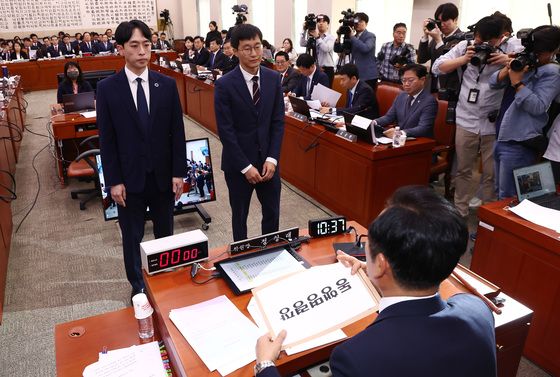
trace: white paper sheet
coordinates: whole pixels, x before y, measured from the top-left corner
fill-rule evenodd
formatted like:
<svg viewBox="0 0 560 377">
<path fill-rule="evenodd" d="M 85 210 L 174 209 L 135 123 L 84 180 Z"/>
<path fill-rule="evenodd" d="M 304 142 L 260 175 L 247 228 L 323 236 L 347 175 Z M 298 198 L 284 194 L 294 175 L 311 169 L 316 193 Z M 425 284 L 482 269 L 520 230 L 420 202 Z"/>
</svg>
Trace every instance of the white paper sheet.
<svg viewBox="0 0 560 377">
<path fill-rule="evenodd" d="M 178 309 L 174 309 L 170 312 L 169 317 L 201 359 L 210 371 L 218 370 L 220 374 L 224 376 L 255 360 L 255 345 L 258 337 L 264 333 L 244 315 L 238 309 L 227 297 L 222 295 L 213 299 L 197 304 Z"/>
<path fill-rule="evenodd" d="M 317 84 L 313 89 L 311 97 L 312 100 L 319 100 L 320 104 L 321 103 L 327 102 L 329 107 L 335 107 L 338 101 L 342 94 L 321 84 Z"/>
<path fill-rule="evenodd" d="M 358 115 L 354 115 L 354 116 L 351 123 L 352 125 L 360 128 L 366 131 L 371 124 L 372 120 Z"/>
<path fill-rule="evenodd" d="M 318 100 L 306 100 L 306 102 L 310 108 L 310 109 L 319 110 L 320 110 L 322 106 L 321 107 L 321 102 Z"/>
<path fill-rule="evenodd" d="M 96 110 L 91 110 L 93 111 L 86 111 L 81 113 L 82 116 L 86 118 L 95 118 L 96 116 Z"/>
<path fill-rule="evenodd" d="M 529 200 L 525 199 L 515 207 L 510 208 L 510 211 L 527 220 L 533 223 L 556 231 L 560 233 L 560 211 L 541 206 Z"/>
</svg>

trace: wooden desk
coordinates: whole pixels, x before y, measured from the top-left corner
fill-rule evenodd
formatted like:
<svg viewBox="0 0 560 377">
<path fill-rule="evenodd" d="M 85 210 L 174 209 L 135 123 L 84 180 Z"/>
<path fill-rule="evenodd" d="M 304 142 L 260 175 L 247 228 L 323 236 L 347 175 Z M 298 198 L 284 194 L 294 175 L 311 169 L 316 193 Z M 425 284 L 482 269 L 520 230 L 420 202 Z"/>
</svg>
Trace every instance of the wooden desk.
<svg viewBox="0 0 560 377">
<path fill-rule="evenodd" d="M 83 139 L 98 134 L 98 130 L 96 124 L 96 118 L 86 118 L 76 112 L 71 114 L 60 114 L 52 116 L 51 121 L 52 132 L 55 143 L 55 149 L 57 160 L 57 165 L 58 175 L 62 186 L 65 186 L 67 177 L 66 172 L 69 162 L 77 157 L 79 153 L 84 152 L 79 147 L 79 142 Z"/>
<path fill-rule="evenodd" d="M 553 375 L 560 375 L 560 293 L 560 235 L 554 231 L 531 223 L 504 209 L 511 200 L 506 200 L 485 205 L 479 208 L 478 215 L 480 219 L 471 267 L 472 270 L 500 286 L 513 297 L 534 310 L 534 317 L 524 351 L 525 356 Z"/>
<path fill-rule="evenodd" d="M 187 103 L 185 81 L 185 77 L 182 73 L 169 68 L 163 67 L 157 64 L 150 63 L 149 69 L 159 72 L 170 77 L 174 79 L 176 83 L 182 110 L 183 114 L 187 114 Z"/>
<path fill-rule="evenodd" d="M 236 297 L 223 279 L 216 279 L 204 285 L 197 285 L 190 280 L 190 268 L 181 268 L 175 271 L 151 276 L 145 275 L 146 286 L 150 300 L 155 309 L 156 321 L 159 332 L 166 345 L 173 368 L 179 376 L 219 376 L 217 371 L 210 373 L 202 361 L 177 329 L 169 318 L 170 310 L 198 303 L 225 294 L 245 315 L 249 315 L 246 308 L 250 298 L 250 293 Z M 496 331 L 498 347 L 498 365 L 500 377 L 513 377 L 516 373 L 531 314 L 525 307 L 523 314 L 517 317 L 512 313 L 516 308 L 513 300 L 507 299 L 502 317 L 498 319 Z M 291 375 L 311 365 L 327 360 L 335 344 L 331 344 L 290 356 L 283 354 L 277 364 L 282 375 Z M 308 244 L 303 244 L 300 254 L 313 265 L 321 265 L 335 262 L 335 255 L 332 246 L 332 242 L 353 242 L 354 235 L 339 236 L 313 240 Z M 376 315 L 372 315 L 344 328 L 346 334 L 351 337 L 361 331 L 375 319 Z M 452 280 L 448 280 L 441 284 L 441 296 L 446 298 L 457 292 L 464 291 L 464 288 Z M 240 377 L 252 375 L 253 362 L 228 376 Z M 209 256 L 214 257 L 219 255 L 227 248 L 223 247 L 211 251 Z M 357 229 L 358 233 L 365 233 L 366 229 L 353 221 L 349 223 Z"/>
</svg>

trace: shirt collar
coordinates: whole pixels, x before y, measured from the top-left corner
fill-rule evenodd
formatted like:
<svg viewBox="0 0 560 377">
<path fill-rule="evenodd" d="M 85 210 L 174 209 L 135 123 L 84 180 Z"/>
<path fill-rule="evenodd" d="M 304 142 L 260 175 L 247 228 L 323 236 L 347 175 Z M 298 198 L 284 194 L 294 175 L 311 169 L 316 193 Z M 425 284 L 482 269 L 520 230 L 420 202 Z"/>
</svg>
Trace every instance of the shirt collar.
<svg viewBox="0 0 560 377">
<path fill-rule="evenodd" d="M 413 101 L 415 101 L 420 94 L 421 94 L 424 89 L 424 88 L 417 93 L 417 94 L 412 96 L 413 98 L 412 102 Z"/>
<path fill-rule="evenodd" d="M 388 307 L 395 304 L 402 302 L 416 300 L 433 298 L 437 295 L 437 291 L 435 294 L 428 296 L 423 296 L 419 297 L 413 296 L 403 296 L 383 297 L 381 298 L 379 304 L 379 313 L 380 313 Z"/>
<path fill-rule="evenodd" d="M 138 77 L 142 78 L 142 81 L 148 82 L 148 69 L 146 66 L 146 68 L 142 74 L 138 75 L 137 75 L 127 68 L 125 64 L 124 70 L 129 82 L 130 83 L 134 83 Z"/>
<path fill-rule="evenodd" d="M 245 81 L 249 83 L 250 82 L 252 81 L 253 76 L 258 76 L 260 80 L 260 66 L 256 75 L 254 75 L 250 73 L 243 69 L 241 65 L 239 65 L 241 72 L 243 75 Z"/>
<path fill-rule="evenodd" d="M 359 79 L 354 86 L 350 91 L 352 94 L 353 96 L 355 93 L 355 91 L 358 85 L 359 81 Z"/>
<path fill-rule="evenodd" d="M 312 80 L 313 77 L 317 69 L 317 66 L 315 65 L 314 69 L 311 75 L 307 77 L 308 80 Z"/>
<path fill-rule="evenodd" d="M 457 31 L 458 27 L 454 29 L 450 34 L 446 35 L 445 35 L 442 33 L 444 37 L 448 37 L 452 35 Z"/>
</svg>

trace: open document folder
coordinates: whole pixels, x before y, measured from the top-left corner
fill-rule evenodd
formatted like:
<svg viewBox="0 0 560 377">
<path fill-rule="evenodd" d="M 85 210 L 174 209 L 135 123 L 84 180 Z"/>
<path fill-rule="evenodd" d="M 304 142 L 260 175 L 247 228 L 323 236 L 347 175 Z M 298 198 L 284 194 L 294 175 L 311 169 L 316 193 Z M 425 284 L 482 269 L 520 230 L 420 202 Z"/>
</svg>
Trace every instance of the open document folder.
<svg viewBox="0 0 560 377">
<path fill-rule="evenodd" d="M 329 107 L 335 107 L 338 101 L 342 94 L 319 83 L 313 89 L 311 96 L 311 100 L 317 100 L 321 103 L 327 103 Z"/>
<path fill-rule="evenodd" d="M 374 313 L 377 309 L 380 297 L 363 270 L 359 270 L 355 275 L 351 275 L 351 269 L 343 266 L 340 262 L 328 265 L 318 266 L 280 278 L 260 286 L 252 290 L 259 309 L 270 333 L 274 337 L 284 328 L 288 333 L 283 345 L 283 349 L 292 347 L 341 328 Z"/>
</svg>

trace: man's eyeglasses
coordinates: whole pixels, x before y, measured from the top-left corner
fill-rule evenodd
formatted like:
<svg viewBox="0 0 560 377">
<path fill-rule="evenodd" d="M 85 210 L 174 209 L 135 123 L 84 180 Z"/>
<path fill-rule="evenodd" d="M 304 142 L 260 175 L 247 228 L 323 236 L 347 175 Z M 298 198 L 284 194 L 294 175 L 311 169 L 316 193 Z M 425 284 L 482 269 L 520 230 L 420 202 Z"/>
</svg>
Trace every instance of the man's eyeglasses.
<svg viewBox="0 0 560 377">
<path fill-rule="evenodd" d="M 257 45 L 250 47 L 252 46 L 246 46 L 239 50 L 245 55 L 249 55 L 251 54 L 253 50 L 258 54 L 262 52 L 263 47 L 262 44 L 257 44 Z"/>
<path fill-rule="evenodd" d="M 415 80 L 416 82 L 417 78 L 404 78 L 400 80 L 402 83 L 403 84 L 412 84 Z"/>
</svg>

